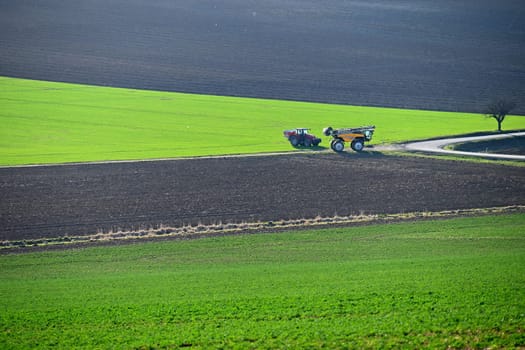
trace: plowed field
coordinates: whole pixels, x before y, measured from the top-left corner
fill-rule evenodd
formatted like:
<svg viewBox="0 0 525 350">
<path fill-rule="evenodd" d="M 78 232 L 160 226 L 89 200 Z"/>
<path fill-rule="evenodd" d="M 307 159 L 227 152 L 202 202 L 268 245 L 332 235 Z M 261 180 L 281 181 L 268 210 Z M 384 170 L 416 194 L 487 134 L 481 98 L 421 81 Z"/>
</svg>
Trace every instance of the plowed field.
<svg viewBox="0 0 525 350">
<path fill-rule="evenodd" d="M 478 112 L 494 97 L 505 96 L 520 101 L 525 94 L 525 12 L 522 0 L 488 1 L 471 0 L 465 1 L 446 0 L 434 1 L 407 0 L 403 1 L 279 0 L 252 1 L 238 0 L 167 1 L 131 0 L 46 0 L 5 0 L 0 2 L 0 75 L 44 80 L 223 95 L 314 101 L 335 103 L 473 112 Z M 525 104 L 519 103 L 514 113 L 525 114 Z"/>
<path fill-rule="evenodd" d="M 0 168 L 0 240 L 9 240 L 89 234 L 104 230 L 148 228 L 161 224 L 170 225 L 288 219 L 367 213 L 393 213 L 486 207 L 519 204 L 525 204 L 525 174 L 522 168 L 497 165 L 403 157 L 351 153 L 342 155 L 328 153 L 324 154 L 269 156 L 234 158 L 198 159 L 125 163 L 16 168 Z"/>
</svg>

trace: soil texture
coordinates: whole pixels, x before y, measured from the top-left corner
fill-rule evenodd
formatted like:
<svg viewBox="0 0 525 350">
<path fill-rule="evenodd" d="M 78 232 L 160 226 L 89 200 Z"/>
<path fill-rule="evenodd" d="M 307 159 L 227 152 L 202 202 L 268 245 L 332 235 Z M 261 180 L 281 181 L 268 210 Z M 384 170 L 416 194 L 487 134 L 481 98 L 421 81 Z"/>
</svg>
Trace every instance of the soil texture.
<svg viewBox="0 0 525 350">
<path fill-rule="evenodd" d="M 5 0 L 0 2 L 0 75 L 25 78 L 133 88 L 363 105 L 473 112 L 481 112 L 492 99 L 501 96 L 520 102 L 525 94 L 525 14 L 523 0 L 486 1 L 476 0 L 405 1 L 277 0 L 254 1 L 240 0 L 185 0 L 177 1 L 157 0 L 67 0 Z M 513 113 L 525 115 L 525 104 L 519 103 Z"/>
<path fill-rule="evenodd" d="M 191 224 L 229 223 L 247 221 L 311 218 L 322 216 L 450 210 L 525 204 L 525 172 L 519 167 L 422 158 L 388 156 L 365 152 L 361 154 L 350 153 L 338 154 L 329 153 L 227 158 L 191 159 L 184 160 L 7 168 L 0 168 L 0 240 L 15 240 L 90 234 L 108 231 L 142 229 L 163 225 L 177 226 Z"/>
</svg>

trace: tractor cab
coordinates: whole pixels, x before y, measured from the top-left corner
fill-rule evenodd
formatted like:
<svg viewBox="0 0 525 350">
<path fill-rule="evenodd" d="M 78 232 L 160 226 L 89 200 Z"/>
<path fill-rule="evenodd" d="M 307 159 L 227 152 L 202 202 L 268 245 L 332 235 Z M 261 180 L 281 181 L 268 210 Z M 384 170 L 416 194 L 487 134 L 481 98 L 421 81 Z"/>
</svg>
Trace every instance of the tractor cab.
<svg viewBox="0 0 525 350">
<path fill-rule="evenodd" d="M 307 128 L 297 128 L 296 130 L 295 128 L 297 135 L 304 135 L 308 134 L 309 129 Z"/>
</svg>

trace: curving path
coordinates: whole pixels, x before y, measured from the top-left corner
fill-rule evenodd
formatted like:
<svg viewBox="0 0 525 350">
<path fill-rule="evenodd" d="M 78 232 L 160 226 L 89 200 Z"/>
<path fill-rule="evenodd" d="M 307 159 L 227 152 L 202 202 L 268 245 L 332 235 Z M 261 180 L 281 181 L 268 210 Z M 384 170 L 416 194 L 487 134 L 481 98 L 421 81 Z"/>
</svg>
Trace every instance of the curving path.
<svg viewBox="0 0 525 350">
<path fill-rule="evenodd" d="M 469 152 L 445 149 L 444 147 L 448 145 L 467 142 L 471 142 L 511 137 L 520 136 L 524 136 L 525 132 L 517 132 L 513 133 L 501 134 L 495 135 L 477 136 L 453 138 L 416 142 L 405 144 L 404 149 L 412 151 L 419 151 L 436 153 L 473 156 L 478 157 L 503 159 L 512 160 L 525 160 L 525 156 L 521 155 L 500 154 L 492 153 Z"/>
</svg>

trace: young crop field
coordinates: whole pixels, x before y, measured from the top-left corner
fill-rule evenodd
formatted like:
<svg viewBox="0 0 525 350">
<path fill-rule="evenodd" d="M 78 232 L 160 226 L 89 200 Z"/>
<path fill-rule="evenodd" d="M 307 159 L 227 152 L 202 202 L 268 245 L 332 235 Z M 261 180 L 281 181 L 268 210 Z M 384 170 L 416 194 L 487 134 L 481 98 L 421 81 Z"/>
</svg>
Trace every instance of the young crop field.
<svg viewBox="0 0 525 350">
<path fill-rule="evenodd" d="M 4 255 L 0 256 L 0 345 L 3 349 L 18 348 L 109 348 L 117 345 L 122 348 L 286 348 L 512 348 L 525 346 L 525 216 L 521 214 L 477 217 L 266 234 L 244 235 L 188 240 Z"/>
<path fill-rule="evenodd" d="M 8 78 L 0 78 L 0 99 L 2 106 L 0 113 L 0 165 L 9 165 L 162 158 L 288 151 L 294 150 L 282 135 L 284 128 L 308 127 L 321 138 L 323 127 L 347 127 L 374 124 L 377 128 L 373 144 L 387 143 L 474 132 L 495 130 L 495 121 L 476 114 L 364 107 L 355 106 L 189 94 L 100 87 Z M 525 118 L 508 116 L 504 123 L 504 129 L 525 129 Z M 329 139 L 324 137 L 320 150 L 329 146 Z"/>
</svg>

